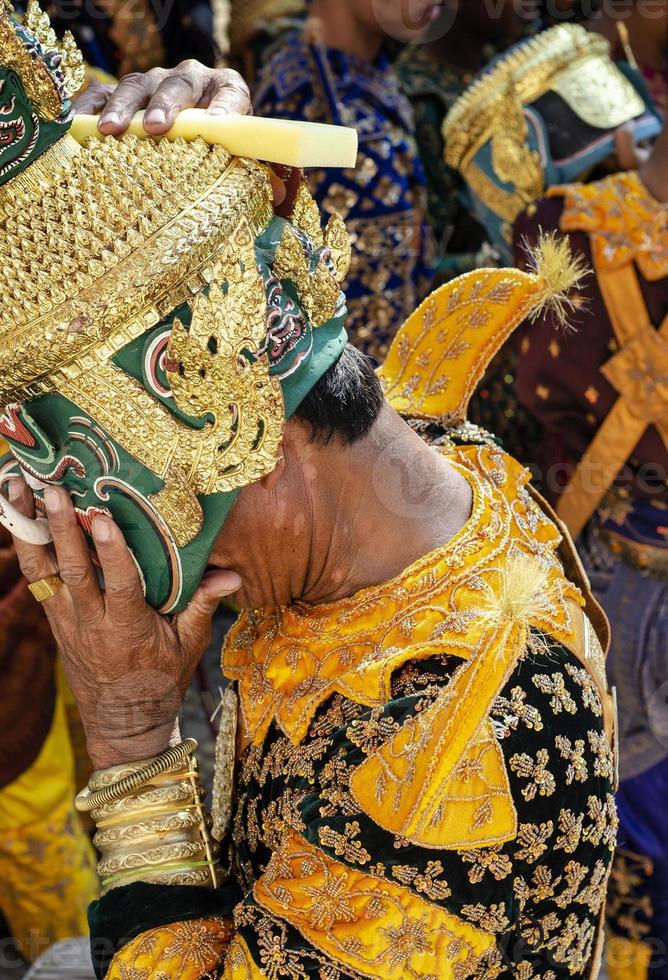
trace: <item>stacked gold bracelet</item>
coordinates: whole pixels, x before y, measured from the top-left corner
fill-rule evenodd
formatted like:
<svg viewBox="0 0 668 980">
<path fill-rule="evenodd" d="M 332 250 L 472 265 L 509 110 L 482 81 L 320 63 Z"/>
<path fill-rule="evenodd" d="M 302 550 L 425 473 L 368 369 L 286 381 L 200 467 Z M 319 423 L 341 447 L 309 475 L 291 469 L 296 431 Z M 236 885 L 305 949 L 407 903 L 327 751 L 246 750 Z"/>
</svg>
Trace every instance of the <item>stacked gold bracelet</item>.
<svg viewBox="0 0 668 980">
<path fill-rule="evenodd" d="M 138 881 L 157 884 L 217 886 L 219 881 L 217 864 L 218 846 L 210 835 L 211 817 L 202 802 L 206 793 L 199 780 L 196 761 L 193 754 L 198 745 L 195 740 L 187 739 L 156 758 L 119 766 L 94 773 L 88 785 L 76 798 L 77 810 L 91 814 L 97 828 L 94 842 L 101 855 L 98 868 L 103 894 L 116 887 Z"/>
</svg>

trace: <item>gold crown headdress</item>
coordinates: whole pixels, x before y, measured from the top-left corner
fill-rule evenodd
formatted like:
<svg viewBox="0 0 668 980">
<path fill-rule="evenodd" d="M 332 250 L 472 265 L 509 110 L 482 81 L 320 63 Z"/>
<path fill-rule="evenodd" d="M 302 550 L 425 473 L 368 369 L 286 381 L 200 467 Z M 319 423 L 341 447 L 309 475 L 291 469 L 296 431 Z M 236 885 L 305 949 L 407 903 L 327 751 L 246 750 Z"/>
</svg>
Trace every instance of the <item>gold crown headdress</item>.
<svg viewBox="0 0 668 980">
<path fill-rule="evenodd" d="M 464 170 L 468 161 L 489 138 L 490 131 L 504 127 L 506 115 L 502 109 L 510 97 L 518 107 L 529 105 L 550 91 L 560 95 L 580 119 L 594 127 L 612 130 L 645 111 L 645 103 L 631 82 L 611 60 L 608 40 L 576 24 L 563 24 L 549 29 L 512 49 L 471 85 L 452 107 L 443 125 L 447 163 L 454 168 Z"/>
</svg>

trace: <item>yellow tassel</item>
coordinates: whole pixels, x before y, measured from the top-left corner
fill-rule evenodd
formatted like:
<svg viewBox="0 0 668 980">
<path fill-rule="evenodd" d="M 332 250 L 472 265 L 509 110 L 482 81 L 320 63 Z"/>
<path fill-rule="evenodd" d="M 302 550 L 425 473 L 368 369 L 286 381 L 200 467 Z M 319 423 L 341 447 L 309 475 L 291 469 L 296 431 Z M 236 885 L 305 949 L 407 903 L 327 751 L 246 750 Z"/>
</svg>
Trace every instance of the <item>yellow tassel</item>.
<svg viewBox="0 0 668 980">
<path fill-rule="evenodd" d="M 482 600 L 480 613 L 483 618 L 522 626 L 529 630 L 533 621 L 544 616 L 546 596 L 549 583 L 548 569 L 535 558 L 527 555 L 512 555 L 498 571 L 498 585 Z"/>
<path fill-rule="evenodd" d="M 540 236 L 538 243 L 534 247 L 525 241 L 523 245 L 528 255 L 529 270 L 542 280 L 544 287 L 544 295 L 531 314 L 532 321 L 549 310 L 558 325 L 564 329 L 570 329 L 569 316 L 575 310 L 576 306 L 571 293 L 582 289 L 582 279 L 591 272 L 582 256 L 573 254 L 567 238 L 551 232 Z"/>
</svg>

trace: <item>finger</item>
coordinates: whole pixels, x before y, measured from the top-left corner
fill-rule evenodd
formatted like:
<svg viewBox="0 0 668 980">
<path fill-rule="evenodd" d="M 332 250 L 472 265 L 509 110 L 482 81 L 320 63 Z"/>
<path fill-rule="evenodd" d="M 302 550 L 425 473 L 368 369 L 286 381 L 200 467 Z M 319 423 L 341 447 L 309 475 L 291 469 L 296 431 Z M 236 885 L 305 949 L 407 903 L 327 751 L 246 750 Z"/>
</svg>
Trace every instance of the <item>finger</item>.
<svg viewBox="0 0 668 980">
<path fill-rule="evenodd" d="M 92 82 L 87 88 L 74 102 L 73 107 L 75 114 L 97 114 L 102 112 L 114 90 L 114 86 L 97 82 Z"/>
<path fill-rule="evenodd" d="M 299 168 L 293 168 L 282 165 L 274 165 L 274 168 L 283 179 L 285 187 L 285 197 L 276 208 L 276 212 L 279 216 L 287 218 L 291 216 L 296 195 L 303 178 L 303 170 Z"/>
<path fill-rule="evenodd" d="M 152 616 L 153 612 L 146 602 L 137 567 L 121 531 L 114 521 L 107 517 L 95 517 L 92 526 L 92 531 L 98 557 L 104 578 L 105 590 L 105 602 L 108 615 L 118 624 L 125 625 L 130 623 L 139 625 Z"/>
<path fill-rule="evenodd" d="M 249 88 L 241 75 L 232 69 L 219 69 L 211 72 L 206 89 L 206 97 L 208 101 L 208 112 L 217 115 L 228 115 L 232 114 L 247 115 L 252 114 L 252 106 Z"/>
<path fill-rule="evenodd" d="M 182 648 L 188 657 L 198 659 L 210 643 L 212 619 L 220 603 L 221 599 L 236 592 L 241 586 L 241 579 L 237 573 L 225 570 L 207 573 L 186 610 L 177 616 L 175 622 L 177 635 Z"/>
<path fill-rule="evenodd" d="M 167 73 L 164 69 L 157 68 L 145 73 L 133 73 L 124 77 L 110 96 L 99 120 L 98 127 L 104 134 L 119 135 L 127 129 L 134 115 L 148 104 L 152 95 L 157 89 Z"/>
<path fill-rule="evenodd" d="M 275 171 L 274 169 L 268 167 L 272 189 L 274 208 L 278 209 L 285 200 L 286 196 L 286 187 L 284 182 Z"/>
<path fill-rule="evenodd" d="M 75 609 L 81 619 L 98 620 L 104 615 L 104 604 L 88 546 L 84 535 L 77 521 L 70 495 L 61 487 L 52 486 L 45 489 L 44 494 L 48 518 L 60 576 L 71 594 Z"/>
<path fill-rule="evenodd" d="M 54 551 L 51 547 L 30 544 L 14 537 L 14 543 L 21 570 L 28 582 L 33 583 L 48 576 L 59 573 Z M 34 498 L 32 492 L 26 483 L 21 478 L 13 478 L 9 485 L 9 498 L 12 504 L 24 515 L 31 518 L 35 517 Z"/>
<path fill-rule="evenodd" d="M 170 129 L 179 113 L 185 109 L 198 106 L 203 96 L 205 71 L 198 62 L 185 61 L 163 80 L 151 97 L 144 118 L 144 128 L 153 135 L 160 135 Z"/>
</svg>

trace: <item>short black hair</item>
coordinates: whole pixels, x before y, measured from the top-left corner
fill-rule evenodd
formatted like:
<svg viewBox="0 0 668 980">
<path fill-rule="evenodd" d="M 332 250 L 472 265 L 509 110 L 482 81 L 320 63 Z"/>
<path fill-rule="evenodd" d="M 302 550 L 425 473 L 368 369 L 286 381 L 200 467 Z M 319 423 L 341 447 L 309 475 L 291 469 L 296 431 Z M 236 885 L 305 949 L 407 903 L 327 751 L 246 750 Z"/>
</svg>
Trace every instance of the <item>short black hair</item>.
<svg viewBox="0 0 668 980">
<path fill-rule="evenodd" d="M 348 343 L 338 359 L 323 375 L 300 404 L 294 416 L 309 424 L 314 440 L 326 444 L 338 437 L 346 444 L 352 444 L 367 434 L 377 419 L 384 401 L 383 390 L 370 359 Z"/>
</svg>

